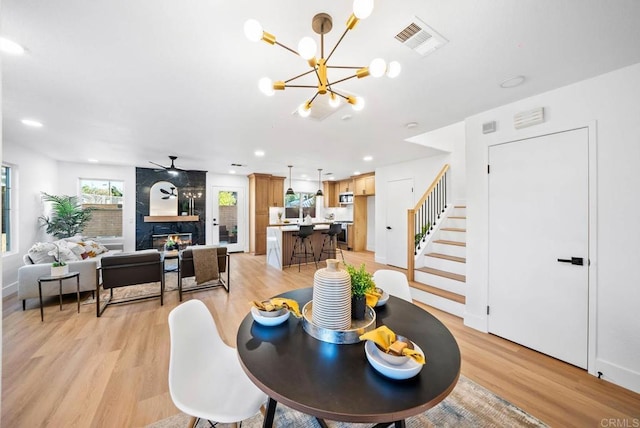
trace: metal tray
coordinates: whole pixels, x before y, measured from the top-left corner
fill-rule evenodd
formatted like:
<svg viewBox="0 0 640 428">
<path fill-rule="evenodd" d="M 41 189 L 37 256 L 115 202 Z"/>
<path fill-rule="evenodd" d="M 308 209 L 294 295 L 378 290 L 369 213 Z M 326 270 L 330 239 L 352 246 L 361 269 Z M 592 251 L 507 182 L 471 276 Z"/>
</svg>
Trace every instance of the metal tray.
<svg viewBox="0 0 640 428">
<path fill-rule="evenodd" d="M 328 329 L 315 325 L 312 320 L 312 301 L 310 301 L 302 308 L 302 321 L 304 330 L 313 337 L 321 341 L 338 344 L 351 344 L 360 342 L 359 336 L 376 328 L 376 314 L 373 308 L 366 306 L 365 317 L 363 320 L 352 320 L 351 328 L 347 330 L 338 330 Z"/>
</svg>

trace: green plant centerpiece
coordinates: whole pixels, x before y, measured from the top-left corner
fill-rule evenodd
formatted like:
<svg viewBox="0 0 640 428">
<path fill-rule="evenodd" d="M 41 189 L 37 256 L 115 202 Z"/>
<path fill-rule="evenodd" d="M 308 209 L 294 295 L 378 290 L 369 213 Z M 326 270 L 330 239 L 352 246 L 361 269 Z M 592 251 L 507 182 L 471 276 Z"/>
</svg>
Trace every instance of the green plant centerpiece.
<svg viewBox="0 0 640 428">
<path fill-rule="evenodd" d="M 371 274 L 367 271 L 364 263 L 361 264 L 359 268 L 349 264 L 345 263 L 345 267 L 351 278 L 352 312 L 352 318 L 357 319 L 362 319 L 365 317 L 366 305 L 366 293 L 375 290 L 375 284 Z"/>
<path fill-rule="evenodd" d="M 60 195 L 62 196 L 53 195 L 43 192 L 42 200 L 52 204 L 52 212 L 50 217 L 44 215 L 39 217 L 40 225 L 46 228 L 45 232 L 58 238 L 67 238 L 82 233 L 82 232 L 91 218 L 93 209 L 89 208 L 83 208 L 76 196 Z"/>
</svg>

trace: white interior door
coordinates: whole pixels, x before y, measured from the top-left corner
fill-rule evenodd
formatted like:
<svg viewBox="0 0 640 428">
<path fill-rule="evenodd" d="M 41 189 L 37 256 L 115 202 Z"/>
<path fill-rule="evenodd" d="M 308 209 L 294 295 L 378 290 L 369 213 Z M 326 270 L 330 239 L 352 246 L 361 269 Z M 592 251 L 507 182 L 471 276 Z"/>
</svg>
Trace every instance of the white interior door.
<svg viewBox="0 0 640 428">
<path fill-rule="evenodd" d="M 387 182 L 386 221 L 386 264 L 406 269 L 407 267 L 407 210 L 413 207 L 414 203 L 413 196 L 413 179 L 394 180 Z"/>
<path fill-rule="evenodd" d="M 488 319 L 490 332 L 580 367 L 587 368 L 588 346 L 589 185 L 588 128 L 583 128 L 489 147 L 489 298 L 490 310 Z M 583 265 L 560 262 L 573 257 L 584 259 Z"/>
<path fill-rule="evenodd" d="M 242 207 L 244 206 L 244 189 L 240 187 L 225 186 L 223 187 L 213 186 L 213 193 L 212 224 L 211 230 L 212 232 L 212 238 L 211 242 L 215 245 L 227 246 L 227 252 L 239 252 L 244 251 L 245 233 L 245 227 Z"/>
</svg>

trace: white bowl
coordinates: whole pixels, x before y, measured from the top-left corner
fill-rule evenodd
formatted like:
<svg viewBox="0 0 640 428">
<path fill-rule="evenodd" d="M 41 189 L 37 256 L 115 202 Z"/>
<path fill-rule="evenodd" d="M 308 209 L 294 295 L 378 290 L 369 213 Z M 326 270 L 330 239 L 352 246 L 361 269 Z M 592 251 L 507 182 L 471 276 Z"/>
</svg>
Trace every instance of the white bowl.
<svg viewBox="0 0 640 428">
<path fill-rule="evenodd" d="M 375 348 L 377 355 L 383 360 L 392 365 L 396 366 L 401 365 L 407 362 L 411 358 L 403 355 L 396 355 L 386 352 L 382 349 L 376 344 Z M 415 349 L 415 345 L 409 340 L 403 336 L 396 335 L 396 339 L 409 344 L 409 349 Z"/>
<path fill-rule="evenodd" d="M 252 307 L 250 312 L 254 320 L 258 323 L 265 326 L 273 326 L 281 324 L 287 320 L 291 313 L 287 310 L 281 315 L 273 317 L 262 316 L 257 308 Z"/>
<path fill-rule="evenodd" d="M 406 362 L 400 365 L 391 365 L 380 357 L 378 349 L 373 341 L 366 341 L 365 346 L 365 354 L 371 366 L 378 372 L 387 377 L 394 379 L 407 379 L 416 376 L 422 369 L 423 365 L 416 362 L 413 358 L 409 358 Z M 414 343 L 416 351 L 423 353 L 420 347 Z"/>
<path fill-rule="evenodd" d="M 271 311 L 267 311 L 261 310 L 256 308 L 261 316 L 269 318 L 277 317 L 283 315 L 287 310 L 286 308 L 282 308 L 275 310 Z"/>
<path fill-rule="evenodd" d="M 375 306 L 375 307 L 379 307 L 385 305 L 387 302 L 389 298 L 389 294 L 386 291 L 382 290 L 382 295 L 378 300 Z"/>
</svg>

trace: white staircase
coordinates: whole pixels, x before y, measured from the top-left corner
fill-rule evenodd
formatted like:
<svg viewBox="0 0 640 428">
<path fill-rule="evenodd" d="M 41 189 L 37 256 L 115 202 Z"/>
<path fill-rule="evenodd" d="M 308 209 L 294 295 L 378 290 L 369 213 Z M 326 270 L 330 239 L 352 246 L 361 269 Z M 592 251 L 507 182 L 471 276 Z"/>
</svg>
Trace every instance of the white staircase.
<svg viewBox="0 0 640 428">
<path fill-rule="evenodd" d="M 416 263 L 414 274 L 416 284 L 412 284 L 412 295 L 414 299 L 460 317 L 463 316 L 465 303 L 466 259 L 466 207 L 458 204 L 449 212 L 449 216 L 444 219 L 442 224 L 428 244 L 422 261 Z"/>
</svg>

